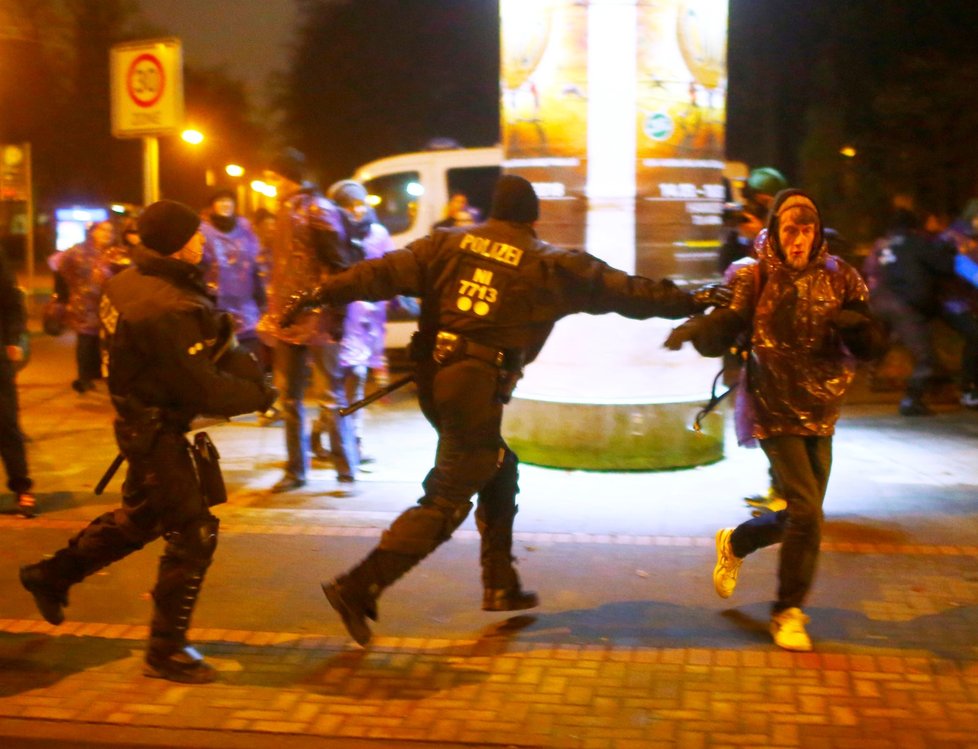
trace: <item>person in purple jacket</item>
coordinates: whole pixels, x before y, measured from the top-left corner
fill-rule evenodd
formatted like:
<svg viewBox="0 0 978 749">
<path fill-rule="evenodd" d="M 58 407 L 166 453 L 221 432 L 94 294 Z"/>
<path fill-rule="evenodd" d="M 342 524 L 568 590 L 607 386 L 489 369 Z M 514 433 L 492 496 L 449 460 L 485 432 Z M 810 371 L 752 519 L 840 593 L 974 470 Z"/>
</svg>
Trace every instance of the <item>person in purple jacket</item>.
<svg viewBox="0 0 978 749">
<path fill-rule="evenodd" d="M 334 357 L 328 369 L 328 384 L 329 404 L 321 412 L 321 429 L 328 432 L 330 449 L 339 482 L 354 483 L 361 460 L 360 413 L 340 417 L 338 410 L 362 398 L 370 368 L 378 366 L 378 353 L 382 358 L 386 323 L 386 301 L 354 301 L 346 305 L 341 337 L 333 352 Z M 329 188 L 326 195 L 340 208 L 345 242 L 349 245 L 351 254 L 363 259 L 378 258 L 396 248 L 386 228 L 376 220 L 375 213 L 366 203 L 367 192 L 361 184 L 352 180 L 342 180 Z"/>
<path fill-rule="evenodd" d="M 264 282 L 265 271 L 260 262 L 260 243 L 248 220 L 238 214 L 234 193 L 229 190 L 220 190 L 213 195 L 200 227 L 205 239 L 201 266 L 208 287 L 217 298 L 217 309 L 229 313 L 233 318 L 235 335 L 240 345 L 257 356 L 259 352 L 259 342 L 256 327 L 266 304 Z"/>
</svg>

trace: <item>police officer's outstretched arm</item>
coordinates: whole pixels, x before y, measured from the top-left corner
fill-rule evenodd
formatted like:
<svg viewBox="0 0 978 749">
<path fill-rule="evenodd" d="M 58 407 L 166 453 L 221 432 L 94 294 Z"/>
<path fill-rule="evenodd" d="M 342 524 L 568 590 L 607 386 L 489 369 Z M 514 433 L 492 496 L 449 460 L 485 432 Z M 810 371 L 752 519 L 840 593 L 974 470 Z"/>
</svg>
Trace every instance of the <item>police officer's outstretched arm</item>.
<svg viewBox="0 0 978 749">
<path fill-rule="evenodd" d="M 702 356 L 713 357 L 722 355 L 733 345 L 739 335 L 750 327 L 757 293 L 753 285 L 758 282 L 758 277 L 754 272 L 752 267 L 748 266 L 737 271 L 721 301 L 725 301 L 724 306 L 713 305 L 714 309 L 707 315 L 696 315 L 672 331 L 663 346 L 671 350 L 679 350 L 685 342 L 690 342 Z"/>
<path fill-rule="evenodd" d="M 390 299 L 398 295 L 419 296 L 422 292 L 423 270 L 415 247 L 426 240 L 419 240 L 408 248 L 387 253 L 378 258 L 362 261 L 343 272 L 329 277 L 318 287 L 293 296 L 286 305 L 280 318 L 280 325 L 287 328 L 306 310 L 326 304 L 343 304 L 358 300 L 374 301 Z"/>
<path fill-rule="evenodd" d="M 167 339 L 160 348 L 160 365 L 168 372 L 167 381 L 173 405 L 200 414 L 229 417 L 244 413 L 260 411 L 269 406 L 274 397 L 274 390 L 268 388 L 260 378 L 242 377 L 240 367 L 234 372 L 224 371 L 214 360 L 214 346 L 217 336 L 217 317 L 208 311 L 200 308 L 174 313 L 161 329 Z"/>
<path fill-rule="evenodd" d="M 579 296 L 579 311 L 595 314 L 615 312 L 625 317 L 636 319 L 659 317 L 675 319 L 685 317 L 703 311 L 710 305 L 703 300 L 697 300 L 694 295 L 681 289 L 669 280 L 655 280 L 640 276 L 629 275 L 586 253 L 565 251 L 560 254 L 559 271 L 565 273 Z"/>
</svg>

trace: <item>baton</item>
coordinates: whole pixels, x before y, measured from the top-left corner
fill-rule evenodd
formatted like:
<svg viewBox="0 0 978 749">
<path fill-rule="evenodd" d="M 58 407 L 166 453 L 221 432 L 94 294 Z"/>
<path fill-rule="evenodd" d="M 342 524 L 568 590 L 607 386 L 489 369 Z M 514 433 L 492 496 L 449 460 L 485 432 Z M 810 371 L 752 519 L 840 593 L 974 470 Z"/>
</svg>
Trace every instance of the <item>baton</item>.
<svg viewBox="0 0 978 749">
<path fill-rule="evenodd" d="M 104 474 L 95 487 L 94 492 L 95 495 L 101 495 L 109 482 L 121 466 L 125 459 L 123 453 L 118 453 L 106 470 Z"/>
<path fill-rule="evenodd" d="M 347 416 L 358 410 L 369 405 L 375 401 L 404 386 L 415 380 L 415 374 L 409 374 L 383 387 L 378 389 L 369 395 L 343 408 L 338 409 L 337 413 L 342 417 Z"/>
</svg>

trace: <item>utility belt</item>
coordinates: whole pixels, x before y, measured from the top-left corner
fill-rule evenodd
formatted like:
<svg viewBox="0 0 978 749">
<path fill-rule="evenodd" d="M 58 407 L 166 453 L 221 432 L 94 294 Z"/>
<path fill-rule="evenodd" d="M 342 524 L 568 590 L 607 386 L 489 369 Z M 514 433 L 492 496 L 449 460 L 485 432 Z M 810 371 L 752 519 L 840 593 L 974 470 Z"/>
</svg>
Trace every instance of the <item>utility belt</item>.
<svg viewBox="0 0 978 749">
<path fill-rule="evenodd" d="M 114 422 L 114 430 L 120 452 L 99 483 L 95 493 L 100 494 L 121 464 L 123 458 L 132 460 L 148 456 L 153 449 L 160 433 L 167 432 L 182 435 L 188 431 L 188 425 L 172 411 L 156 407 L 145 406 L 129 398 L 114 396 L 113 401 L 119 415 Z M 208 506 L 219 505 L 228 499 L 219 464 L 220 455 L 206 432 L 199 432 L 194 435 L 193 445 L 186 441 L 186 446 L 191 455 L 198 483 Z"/>
<path fill-rule="evenodd" d="M 467 358 L 473 358 L 491 365 L 499 369 L 499 389 L 496 395 L 501 403 L 508 403 L 518 381 L 522 376 L 523 358 L 522 351 L 518 349 L 501 349 L 475 342 L 459 334 L 445 330 L 437 332 L 431 352 L 431 357 L 439 365 L 445 366 Z"/>
</svg>

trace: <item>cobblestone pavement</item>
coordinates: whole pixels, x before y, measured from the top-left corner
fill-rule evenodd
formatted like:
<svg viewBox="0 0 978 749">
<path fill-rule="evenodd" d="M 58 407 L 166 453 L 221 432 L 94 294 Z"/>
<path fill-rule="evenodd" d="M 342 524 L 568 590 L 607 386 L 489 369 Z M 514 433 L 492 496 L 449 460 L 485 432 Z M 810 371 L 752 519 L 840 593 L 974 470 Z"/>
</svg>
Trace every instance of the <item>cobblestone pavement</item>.
<svg viewBox="0 0 978 749">
<path fill-rule="evenodd" d="M 355 648 L 318 592 L 318 582 L 342 570 L 372 546 L 387 523 L 417 495 L 434 443 L 406 395 L 368 414 L 367 445 L 379 463 L 348 492 L 324 469 L 317 469 L 306 490 L 269 496 L 284 451 L 279 427 L 259 428 L 251 418 L 209 428 L 224 456 L 232 498 L 220 511 L 223 536 L 195 618 L 194 639 L 220 672 L 219 682 L 186 687 L 141 676 L 141 661 L 157 547 L 135 554 L 73 589 L 68 623 L 56 628 L 42 622 L 16 581 L 16 567 L 56 548 L 91 518 L 118 501 L 118 478 L 101 499 L 90 493 L 113 452 L 105 395 L 79 398 L 68 390 L 70 350 L 42 338 L 20 389 L 42 515 L 31 521 L 13 515 L 9 497 L 0 497 L 0 596 L 0 746 L 20 746 L 30 735 L 53 746 L 418 746 L 511 746 L 616 749 L 670 747 L 978 748 L 978 592 L 975 447 L 978 415 L 946 407 L 935 419 L 900 420 L 889 402 L 855 404 L 839 430 L 819 576 L 807 611 L 817 652 L 791 655 L 772 646 L 766 627 L 778 552 L 766 549 L 746 561 L 735 597 L 721 601 L 712 592 L 713 532 L 747 517 L 739 497 L 765 488 L 763 455 L 730 447 L 724 462 L 687 471 L 650 474 L 594 474 L 523 467 L 516 545 L 524 581 L 541 593 L 541 608 L 518 617 L 480 613 L 476 533 L 470 518 L 451 541 L 385 595 L 371 648 Z"/>
</svg>

